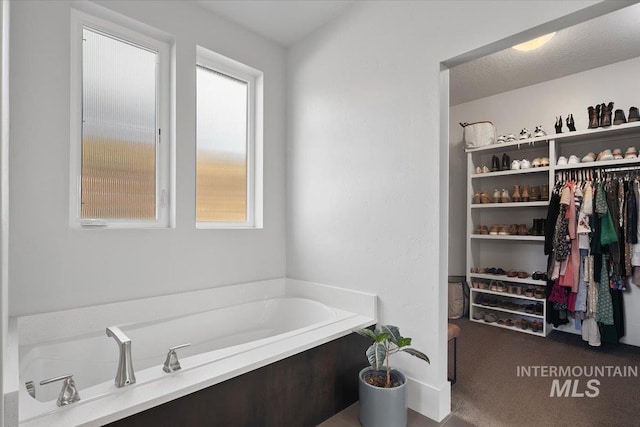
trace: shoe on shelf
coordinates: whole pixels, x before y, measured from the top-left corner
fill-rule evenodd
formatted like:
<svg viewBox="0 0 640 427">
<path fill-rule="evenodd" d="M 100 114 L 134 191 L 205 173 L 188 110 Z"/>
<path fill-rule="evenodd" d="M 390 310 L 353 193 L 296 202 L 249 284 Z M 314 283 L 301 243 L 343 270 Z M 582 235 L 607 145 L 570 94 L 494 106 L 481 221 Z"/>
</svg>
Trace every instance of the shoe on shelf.
<svg viewBox="0 0 640 427">
<path fill-rule="evenodd" d="M 489 323 L 493 323 L 497 321 L 498 319 L 495 313 L 489 313 L 485 315 L 484 320 L 485 322 Z"/>
<path fill-rule="evenodd" d="M 556 134 L 558 134 L 562 133 L 562 131 L 563 121 L 562 116 L 558 116 L 557 115 L 556 120 L 554 125 Z"/>
<path fill-rule="evenodd" d="M 516 224 L 511 224 L 509 227 L 509 235 L 517 235 L 518 233 L 518 225 Z"/>
<path fill-rule="evenodd" d="M 507 277 L 513 278 L 518 276 L 518 271 L 514 270 L 509 270 L 507 273 Z"/>
<path fill-rule="evenodd" d="M 563 166 L 568 164 L 568 161 L 566 157 L 564 156 L 560 156 L 557 161 L 557 165 L 559 166 Z"/>
<path fill-rule="evenodd" d="M 476 310 L 478 311 L 474 311 L 473 316 L 474 319 L 477 320 L 484 320 L 485 315 L 486 317 L 486 312 L 485 312 L 482 310 Z"/>
<path fill-rule="evenodd" d="M 611 126 L 612 122 L 612 119 L 614 103 L 613 102 L 609 102 L 609 104 L 601 104 L 601 117 L 600 126 L 602 127 L 606 127 Z"/>
<path fill-rule="evenodd" d="M 491 171 L 493 172 L 500 171 L 500 162 L 499 158 L 495 155 L 492 156 Z"/>
<path fill-rule="evenodd" d="M 640 113 L 638 108 L 632 106 L 629 111 L 628 118 L 628 122 L 631 122 L 640 121 Z"/>
<path fill-rule="evenodd" d="M 615 112 L 613 123 L 614 125 L 618 125 L 622 124 L 627 123 L 627 121 L 623 110 L 619 109 L 618 108 Z"/>
<path fill-rule="evenodd" d="M 523 185 L 521 189 L 521 201 L 524 202 L 528 202 L 530 201 L 529 192 L 529 188 L 527 185 Z"/>
<path fill-rule="evenodd" d="M 534 291 L 534 297 L 538 299 L 544 299 L 545 297 L 545 293 L 543 288 L 541 287 L 536 287 Z"/>
<path fill-rule="evenodd" d="M 491 235 L 498 235 L 499 231 L 499 226 L 494 224 L 494 225 L 491 226 L 489 233 Z"/>
<path fill-rule="evenodd" d="M 511 163 L 511 170 L 519 170 L 521 167 L 521 162 L 518 160 L 513 160 Z"/>
<path fill-rule="evenodd" d="M 518 235 L 519 235 L 523 236 L 528 235 L 528 229 L 526 225 L 527 224 L 519 224 L 518 227 Z"/>
<path fill-rule="evenodd" d="M 496 142 L 498 143 L 502 143 L 506 142 L 506 136 L 504 135 L 499 135 L 497 138 Z"/>
<path fill-rule="evenodd" d="M 480 195 L 480 203 L 484 204 L 488 204 L 492 202 L 491 201 L 489 197 L 487 192 L 481 192 Z"/>
<path fill-rule="evenodd" d="M 622 153 L 621 149 L 617 148 L 615 149 L 614 149 L 612 153 L 614 161 L 615 160 L 619 160 L 623 159 Z"/>
<path fill-rule="evenodd" d="M 531 166 L 530 160 L 524 159 L 520 161 L 520 169 L 529 169 Z"/>
<path fill-rule="evenodd" d="M 513 133 L 509 133 L 506 137 L 506 142 L 511 142 L 516 141 L 516 138 L 514 134 Z"/>
<path fill-rule="evenodd" d="M 488 235 L 489 233 L 489 229 L 486 225 L 482 225 L 484 226 L 481 226 L 480 234 L 484 235 Z"/>
<path fill-rule="evenodd" d="M 536 185 L 533 185 L 530 187 L 529 196 L 530 201 L 539 201 L 540 199 L 540 187 Z"/>
<path fill-rule="evenodd" d="M 498 235 L 505 236 L 505 235 L 509 235 L 509 228 L 505 225 L 500 225 L 498 233 Z"/>
<path fill-rule="evenodd" d="M 542 137 L 547 135 L 546 131 L 543 130 L 542 125 L 537 125 L 534 131 L 534 137 Z"/>
<path fill-rule="evenodd" d="M 500 203 L 501 196 L 501 192 L 497 189 L 495 189 L 493 195 L 492 202 L 495 203 Z"/>
<path fill-rule="evenodd" d="M 571 155 L 569 158 L 567 163 L 570 165 L 580 164 L 580 159 L 575 155 Z"/>
<path fill-rule="evenodd" d="M 502 157 L 501 170 L 505 171 L 508 170 L 509 170 L 511 163 L 510 156 L 505 153 L 504 153 Z"/>
<path fill-rule="evenodd" d="M 581 160 L 584 163 L 588 162 L 592 162 L 596 160 L 596 154 L 592 152 L 590 152 L 584 156 Z"/>
<path fill-rule="evenodd" d="M 475 169 L 475 173 L 477 174 L 481 174 L 482 172 L 482 170 L 480 166 L 477 166 Z"/>
<path fill-rule="evenodd" d="M 532 168 L 541 167 L 541 159 L 539 158 L 534 158 L 532 162 L 531 163 Z"/>
<path fill-rule="evenodd" d="M 535 280 L 546 280 L 547 276 L 546 273 L 538 271 L 537 271 L 533 273 L 532 278 Z"/>
<path fill-rule="evenodd" d="M 613 154 L 612 154 L 611 150 L 607 149 L 603 151 L 598 155 L 597 161 L 605 161 L 614 160 Z"/>
<path fill-rule="evenodd" d="M 481 232 L 481 226 L 479 225 L 477 226 L 475 226 L 474 229 L 473 234 L 480 234 Z"/>
<path fill-rule="evenodd" d="M 511 199 L 507 190 L 503 189 L 502 190 L 500 200 L 501 203 L 507 203 L 511 202 Z"/>
<path fill-rule="evenodd" d="M 625 153 L 625 159 L 637 158 L 638 157 L 638 153 L 636 147 L 628 147 Z"/>
<path fill-rule="evenodd" d="M 534 308 L 534 314 L 541 316 L 543 313 L 543 305 L 540 303 L 536 303 L 535 307 Z"/>
<path fill-rule="evenodd" d="M 480 193 L 478 192 L 477 191 L 474 195 L 473 199 L 473 203 L 476 204 L 480 204 L 481 202 Z"/>
<path fill-rule="evenodd" d="M 550 163 L 549 158 L 545 157 L 542 157 L 540 160 L 540 166 L 545 167 L 549 166 Z"/>
<path fill-rule="evenodd" d="M 544 201 L 549 200 L 549 186 L 548 184 L 545 184 L 541 185 L 541 192 L 540 199 Z"/>
<path fill-rule="evenodd" d="M 569 131 L 576 131 L 575 124 L 575 122 L 572 114 L 569 114 L 567 117 L 566 121 Z"/>
<path fill-rule="evenodd" d="M 514 185 L 513 193 L 512 198 L 513 202 L 519 202 L 521 201 L 521 197 L 519 187 L 519 185 Z"/>
<path fill-rule="evenodd" d="M 528 297 L 533 297 L 534 293 L 534 291 L 532 287 L 527 287 L 525 291 L 525 296 Z"/>
<path fill-rule="evenodd" d="M 487 166 L 483 166 L 482 169 L 482 173 L 489 173 L 490 171 L 490 170 Z"/>
<path fill-rule="evenodd" d="M 531 138 L 531 133 L 527 128 L 523 128 L 520 133 L 519 139 L 522 140 Z"/>
<path fill-rule="evenodd" d="M 517 277 L 523 279 L 528 278 L 530 276 L 528 272 L 523 271 L 519 271 L 518 273 L 517 271 Z"/>
<path fill-rule="evenodd" d="M 599 127 L 600 104 L 595 107 L 591 106 L 588 107 L 588 116 L 589 120 L 588 125 L 588 129 L 593 129 Z"/>
</svg>

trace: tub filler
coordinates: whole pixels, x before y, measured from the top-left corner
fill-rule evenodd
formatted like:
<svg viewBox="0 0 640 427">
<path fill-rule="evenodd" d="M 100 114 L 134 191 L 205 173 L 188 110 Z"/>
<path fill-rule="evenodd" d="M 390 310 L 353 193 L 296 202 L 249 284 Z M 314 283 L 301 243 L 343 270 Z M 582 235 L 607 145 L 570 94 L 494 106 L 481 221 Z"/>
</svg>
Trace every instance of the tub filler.
<svg viewBox="0 0 640 427">
<path fill-rule="evenodd" d="M 17 335 L 18 347 L 19 425 L 27 426 L 103 425 L 178 398 L 312 348 L 348 334 L 354 329 L 375 323 L 375 296 L 305 282 L 281 279 L 153 298 L 12 319 L 11 328 Z M 136 383 L 117 388 L 114 381 L 119 361 L 119 350 L 116 341 L 106 335 L 105 328 L 116 325 L 131 341 L 131 354 Z M 40 386 L 40 381 L 71 373 L 81 400 L 59 408 L 56 402 L 62 386 L 61 381 Z M 189 343 L 176 351 L 181 369 L 167 373 L 163 368 L 170 348 Z"/>
</svg>

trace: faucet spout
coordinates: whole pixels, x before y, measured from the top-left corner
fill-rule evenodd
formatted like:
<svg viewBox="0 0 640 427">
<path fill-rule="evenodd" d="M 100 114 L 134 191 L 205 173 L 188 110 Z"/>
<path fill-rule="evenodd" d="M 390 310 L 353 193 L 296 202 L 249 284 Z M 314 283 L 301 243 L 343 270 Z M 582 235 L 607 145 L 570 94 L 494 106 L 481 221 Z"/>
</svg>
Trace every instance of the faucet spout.
<svg viewBox="0 0 640 427">
<path fill-rule="evenodd" d="M 105 329 L 108 337 L 114 338 L 119 348 L 119 361 L 115 379 L 115 383 L 117 387 L 123 387 L 127 385 L 134 384 L 136 381 L 135 375 L 132 363 L 131 348 L 131 340 L 123 333 L 121 329 L 116 326 L 112 326 Z"/>
</svg>

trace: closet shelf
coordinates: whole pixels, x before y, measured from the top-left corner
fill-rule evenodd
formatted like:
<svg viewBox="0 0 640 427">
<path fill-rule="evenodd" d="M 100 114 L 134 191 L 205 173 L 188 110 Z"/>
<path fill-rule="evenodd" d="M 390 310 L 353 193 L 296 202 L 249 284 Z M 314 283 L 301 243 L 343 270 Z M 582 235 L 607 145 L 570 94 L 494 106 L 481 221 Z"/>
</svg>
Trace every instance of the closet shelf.
<svg viewBox="0 0 640 427">
<path fill-rule="evenodd" d="M 546 200 L 545 201 L 525 202 L 517 202 L 499 203 L 471 204 L 471 208 L 474 209 L 501 208 L 517 208 L 540 207 L 547 207 L 550 201 Z"/>
<path fill-rule="evenodd" d="M 471 321 L 484 324 L 488 324 L 492 326 L 513 330 L 520 332 L 542 337 L 545 337 L 545 333 L 542 330 L 538 332 L 534 332 L 528 329 L 524 330 L 515 326 L 512 326 L 500 325 L 494 322 L 495 323 L 488 323 L 483 320 L 471 319 Z"/>
<path fill-rule="evenodd" d="M 544 319 L 544 316 L 538 315 L 531 313 L 527 313 L 524 311 L 519 311 L 507 309 L 499 307 L 494 307 L 480 304 L 476 303 L 472 303 L 472 306 L 480 308 L 484 310 L 491 310 L 503 312 L 513 314 L 520 315 L 540 319 Z"/>
<path fill-rule="evenodd" d="M 532 138 L 521 140 L 517 140 L 512 142 L 498 143 L 476 148 L 469 149 L 465 149 L 465 153 L 472 153 L 484 151 L 500 151 L 506 148 L 514 148 L 520 149 L 537 148 L 534 143 L 547 143 L 554 135 L 550 136 L 548 135 L 543 137 Z"/>
<path fill-rule="evenodd" d="M 510 294 L 506 292 L 492 291 L 489 289 L 471 288 L 472 293 L 473 292 L 498 296 L 502 296 L 507 297 L 511 299 L 520 299 L 534 301 L 543 303 L 547 300 L 543 299 L 532 297 L 528 297 L 524 295 Z M 480 304 L 475 304 L 478 305 Z"/>
<path fill-rule="evenodd" d="M 498 280 L 505 282 L 508 282 L 524 284 L 528 284 L 540 286 L 546 286 L 546 281 L 542 280 L 535 280 L 531 278 L 527 278 L 523 279 L 515 277 L 509 277 L 506 275 L 497 275 L 478 273 L 471 273 L 470 277 L 479 279 Z M 512 293 L 510 297 L 515 297 Z M 501 295 L 505 295 L 504 293 Z"/>
<path fill-rule="evenodd" d="M 516 241 L 525 241 L 544 242 L 545 238 L 544 236 L 522 235 L 491 235 L 473 234 L 469 237 L 472 239 L 487 240 L 493 240 Z"/>
<path fill-rule="evenodd" d="M 594 168 L 618 167 L 633 166 L 640 166 L 640 158 L 633 158 L 631 159 L 625 159 L 602 161 L 598 161 L 590 162 L 568 165 L 556 165 L 555 169 L 557 172 L 589 168 L 589 169 Z"/>
<path fill-rule="evenodd" d="M 503 171 L 492 172 L 477 174 L 471 174 L 471 179 L 484 178 L 490 178 L 498 176 L 519 175 L 531 173 L 535 173 L 548 172 L 550 168 L 547 166 L 542 167 L 533 167 L 526 169 L 509 170 Z"/>
</svg>

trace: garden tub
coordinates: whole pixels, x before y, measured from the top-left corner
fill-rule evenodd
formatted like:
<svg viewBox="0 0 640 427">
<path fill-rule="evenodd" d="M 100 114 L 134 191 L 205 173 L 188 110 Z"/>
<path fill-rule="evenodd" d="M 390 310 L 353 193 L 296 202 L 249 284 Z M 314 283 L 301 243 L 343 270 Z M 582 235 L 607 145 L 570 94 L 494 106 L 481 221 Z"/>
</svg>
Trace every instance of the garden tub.
<svg viewBox="0 0 640 427">
<path fill-rule="evenodd" d="M 90 331 L 80 330 L 78 334 L 46 339 L 19 339 L 19 425 L 32 426 L 102 425 L 196 391 L 348 334 L 354 329 L 374 323 L 374 317 L 332 306 L 310 298 L 288 295 L 286 291 L 259 299 L 208 310 L 169 316 L 153 320 L 111 324 Z M 118 388 L 114 381 L 119 359 L 118 344 L 105 334 L 105 327 L 118 326 L 131 340 L 132 359 L 137 383 Z M 40 380 L 72 373 L 81 401 L 59 408 L 55 402 L 63 384 L 59 382 L 40 386 Z M 163 365 L 169 348 L 187 343 L 191 345 L 176 351 L 182 368 L 175 372 L 167 373 L 163 371 Z M 35 384 L 35 397 L 30 396 L 25 385 L 29 382 Z"/>
</svg>

